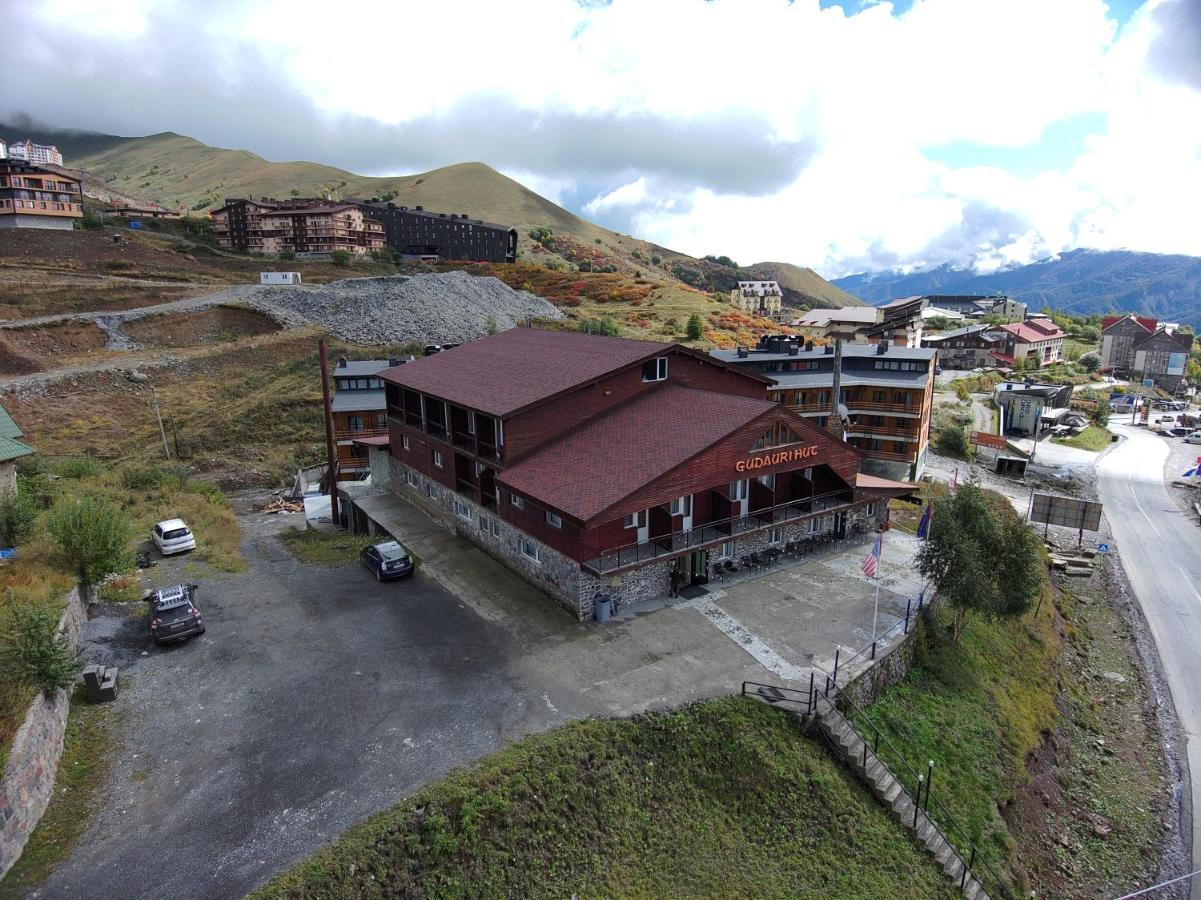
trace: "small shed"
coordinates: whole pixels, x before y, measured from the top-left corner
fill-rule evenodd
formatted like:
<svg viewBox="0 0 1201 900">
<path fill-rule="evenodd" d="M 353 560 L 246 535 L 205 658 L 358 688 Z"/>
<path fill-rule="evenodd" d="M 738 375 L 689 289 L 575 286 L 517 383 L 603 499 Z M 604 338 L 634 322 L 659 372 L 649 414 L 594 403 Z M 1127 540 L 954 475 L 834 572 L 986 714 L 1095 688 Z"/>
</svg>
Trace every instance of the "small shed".
<svg viewBox="0 0 1201 900">
<path fill-rule="evenodd" d="M 260 272 L 260 284 L 265 285 L 298 285 L 302 283 L 301 273 L 297 272 Z"/>
</svg>

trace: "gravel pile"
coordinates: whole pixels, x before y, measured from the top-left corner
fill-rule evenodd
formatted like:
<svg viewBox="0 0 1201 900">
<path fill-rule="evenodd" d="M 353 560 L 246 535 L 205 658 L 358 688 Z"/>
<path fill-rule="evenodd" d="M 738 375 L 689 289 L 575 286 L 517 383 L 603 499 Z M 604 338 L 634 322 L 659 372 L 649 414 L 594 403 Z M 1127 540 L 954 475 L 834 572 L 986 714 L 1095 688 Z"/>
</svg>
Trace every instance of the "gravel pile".
<svg viewBox="0 0 1201 900">
<path fill-rule="evenodd" d="M 514 290 L 495 277 L 474 276 L 461 272 L 342 280 L 319 286 L 261 287 L 243 301 L 288 324 L 301 320 L 325 326 L 342 338 L 365 344 L 386 344 L 416 341 L 431 343 L 459 342 L 486 335 L 490 320 L 499 331 L 511 328 L 529 318 L 562 319 L 565 315 L 548 301 L 526 292 Z"/>
</svg>

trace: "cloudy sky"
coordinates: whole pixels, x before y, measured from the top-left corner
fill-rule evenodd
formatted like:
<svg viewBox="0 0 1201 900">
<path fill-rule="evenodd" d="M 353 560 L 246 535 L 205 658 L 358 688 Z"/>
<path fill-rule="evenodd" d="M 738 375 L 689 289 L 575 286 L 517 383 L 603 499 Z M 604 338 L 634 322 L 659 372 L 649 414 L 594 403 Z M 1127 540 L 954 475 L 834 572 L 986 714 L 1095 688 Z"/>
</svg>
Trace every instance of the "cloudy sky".
<svg viewBox="0 0 1201 900">
<path fill-rule="evenodd" d="M 692 254 L 728 254 L 743 263 L 773 258 L 812 266 L 831 277 L 861 270 L 957 263 L 987 269 L 1081 246 L 1201 254 L 1201 0 L 620 0 L 358 1 L 337 7 L 327 1 L 0 0 L 6 31 L 0 117 L 23 111 L 44 123 L 130 135 L 175 130 L 214 145 L 250 149 L 272 160 L 310 159 L 369 174 L 410 173 L 464 160 L 482 160 L 593 220 Z"/>
</svg>

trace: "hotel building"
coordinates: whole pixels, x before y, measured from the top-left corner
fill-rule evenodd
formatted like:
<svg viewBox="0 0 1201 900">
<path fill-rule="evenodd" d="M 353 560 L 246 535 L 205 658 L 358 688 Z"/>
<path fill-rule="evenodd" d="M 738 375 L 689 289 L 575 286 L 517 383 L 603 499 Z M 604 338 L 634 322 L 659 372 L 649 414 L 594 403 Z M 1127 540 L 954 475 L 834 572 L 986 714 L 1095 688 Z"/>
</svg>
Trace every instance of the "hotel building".
<svg viewBox="0 0 1201 900">
<path fill-rule="evenodd" d="M 365 442 L 388 453 L 380 481 L 547 592 L 582 620 L 591 617 L 597 596 L 609 596 L 620 606 L 667 594 L 673 570 L 684 585 L 706 583 L 715 562 L 822 535 L 843 536 L 875 529 L 886 515 L 888 489 L 906 491 L 908 486 L 857 480 L 862 453 L 791 409 L 768 398 L 769 379 L 676 344 L 518 328 L 380 372 L 385 388 L 389 435 Z"/>
</svg>

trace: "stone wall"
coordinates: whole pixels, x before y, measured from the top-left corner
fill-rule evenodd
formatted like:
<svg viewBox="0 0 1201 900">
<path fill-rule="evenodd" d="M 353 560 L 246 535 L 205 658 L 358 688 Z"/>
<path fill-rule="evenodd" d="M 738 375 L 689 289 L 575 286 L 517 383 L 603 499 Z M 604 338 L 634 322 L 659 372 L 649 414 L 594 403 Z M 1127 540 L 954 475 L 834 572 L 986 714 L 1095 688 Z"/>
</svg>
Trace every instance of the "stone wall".
<svg viewBox="0 0 1201 900">
<path fill-rule="evenodd" d="M 0 879 L 4 876 L 21 855 L 30 834 L 43 814 L 52 794 L 70 706 L 70 694 L 60 689 L 52 698 L 40 693 L 32 702 L 10 748 L 0 784 Z M 80 631 L 87 618 L 86 608 L 76 589 L 66 597 L 67 603 L 60 621 L 60 629 L 69 636 L 72 647 L 77 646 Z"/>
<path fill-rule="evenodd" d="M 926 612 L 930 607 L 926 606 L 921 614 L 915 615 L 914 624 L 909 633 L 891 647 L 867 669 L 840 688 L 840 692 L 863 710 L 874 702 L 890 687 L 902 681 L 912 666 L 917 646 L 926 626 Z"/>
</svg>

